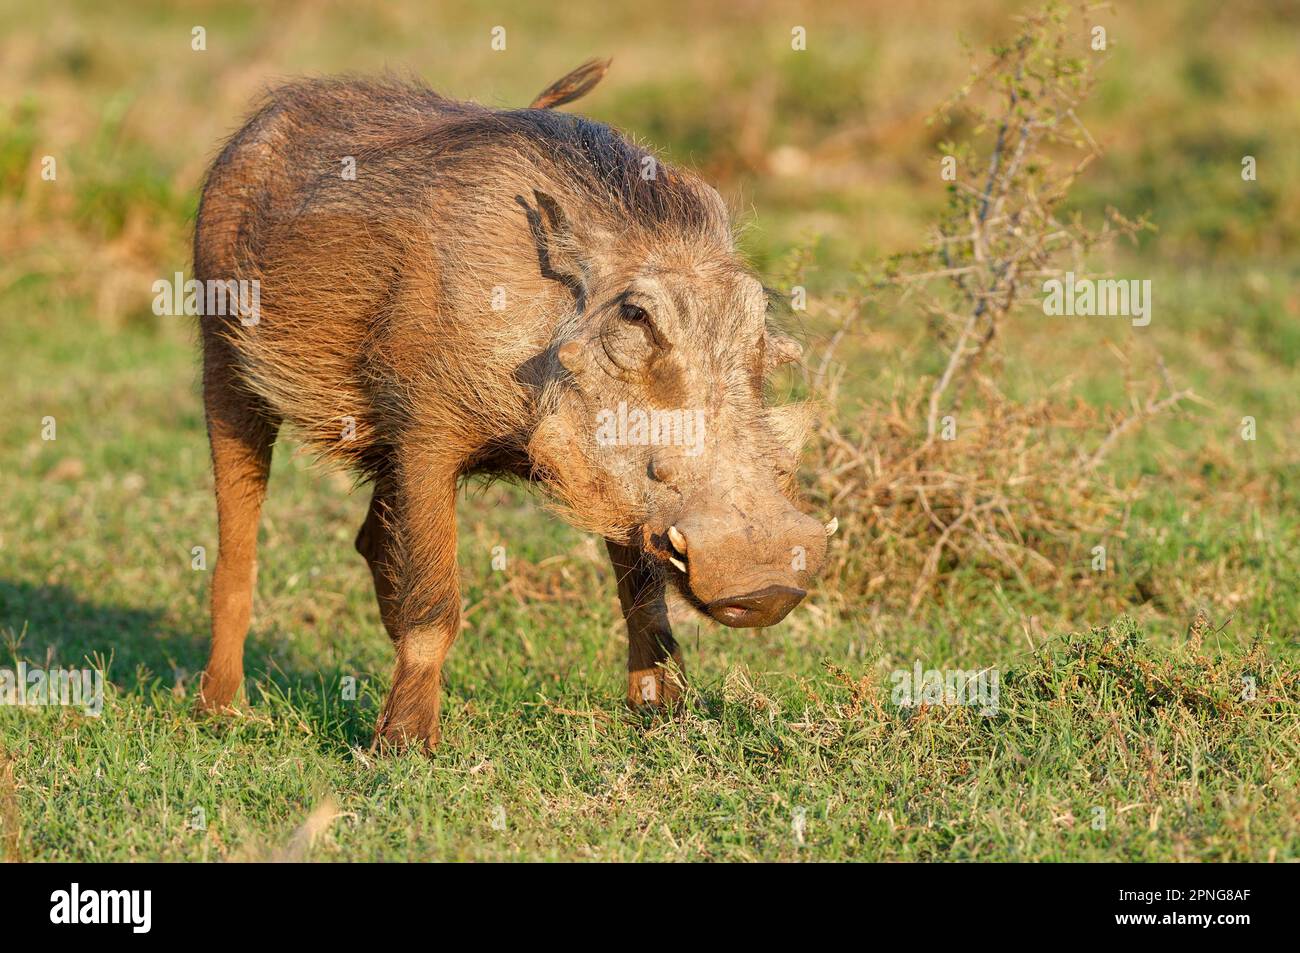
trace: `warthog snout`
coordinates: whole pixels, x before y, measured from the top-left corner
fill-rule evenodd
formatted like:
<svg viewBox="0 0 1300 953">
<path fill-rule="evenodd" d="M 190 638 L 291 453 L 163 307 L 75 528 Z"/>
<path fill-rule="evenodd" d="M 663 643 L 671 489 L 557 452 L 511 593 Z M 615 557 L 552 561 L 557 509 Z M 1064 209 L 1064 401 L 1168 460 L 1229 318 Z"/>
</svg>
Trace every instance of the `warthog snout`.
<svg viewBox="0 0 1300 953">
<path fill-rule="evenodd" d="M 671 559 L 680 589 L 701 610 L 723 625 L 741 628 L 764 627 L 779 623 L 805 596 L 809 582 L 815 577 L 825 559 L 827 528 L 795 508 L 777 492 L 765 499 L 691 506 L 664 534 L 674 554 Z"/>
<path fill-rule="evenodd" d="M 713 618 L 731 627 L 767 627 L 780 621 L 806 596 L 806 590 L 778 585 L 771 585 L 761 590 L 744 595 L 724 597 L 707 604 L 706 609 Z"/>
</svg>

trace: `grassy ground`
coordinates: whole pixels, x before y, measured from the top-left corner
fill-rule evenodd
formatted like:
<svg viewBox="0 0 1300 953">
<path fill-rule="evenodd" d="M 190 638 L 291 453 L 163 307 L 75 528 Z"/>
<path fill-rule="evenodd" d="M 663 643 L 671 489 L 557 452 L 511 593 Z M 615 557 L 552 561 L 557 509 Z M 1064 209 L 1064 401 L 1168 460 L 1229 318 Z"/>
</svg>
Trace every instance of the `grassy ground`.
<svg viewBox="0 0 1300 953">
<path fill-rule="evenodd" d="M 957 4 L 817 4 L 806 60 L 788 57 L 791 15 L 778 6 L 632 5 L 595 16 L 545 4 L 508 16 L 510 52 L 491 58 L 487 20 L 471 8 L 302 3 L 280 23 L 261 7 L 193 4 L 178 13 L 142 3 L 110 18 L 92 3 L 6 9 L 0 123 L 0 395 L 0 666 L 102 664 L 110 680 L 103 714 L 0 706 L 0 855 L 10 859 L 786 859 L 1295 860 L 1300 823 L 1296 704 L 1300 699 L 1300 494 L 1296 482 L 1300 392 L 1295 189 L 1300 122 L 1288 84 L 1298 62 L 1281 6 L 1258 3 L 1228 24 L 1213 4 L 1114 14 L 1115 54 L 1090 118 L 1111 151 L 1079 195 L 1080 208 L 1150 209 L 1162 231 L 1113 261 L 1117 273 L 1152 278 L 1158 307 L 1149 329 L 1027 318 L 1008 331 L 1006 380 L 1028 396 L 1071 376 L 1096 407 L 1123 405 L 1125 375 L 1149 372 L 1157 355 L 1208 403 L 1143 433 L 1113 463 L 1133 491 L 1133 506 L 1109 536 L 1116 586 L 1078 582 L 1039 592 L 955 567 L 916 616 L 819 594 L 776 629 L 744 633 L 692 621 L 679 629 L 693 682 L 689 710 L 674 719 L 625 712 L 621 617 L 601 548 L 550 518 L 520 490 L 471 487 L 461 507 L 466 627 L 449 663 L 440 753 L 376 760 L 366 750 L 392 658 L 353 538 L 368 497 L 280 445 L 264 520 L 246 716 L 207 722 L 191 716 L 195 680 L 206 655 L 208 572 L 191 569 L 193 546 L 216 558 L 215 522 L 191 326 L 148 312 L 151 281 L 187 267 L 185 242 L 202 167 L 260 83 L 277 74 L 409 67 L 450 92 L 513 105 L 589 54 L 614 54 L 617 67 L 584 111 L 627 127 L 709 173 L 750 222 L 743 241 L 760 268 L 775 270 L 791 248 L 814 243 L 812 287 L 833 288 L 857 259 L 915 244 L 942 198 L 924 114 L 964 77 L 959 32 L 982 44 L 1006 33 L 1014 3 Z M 913 314 L 873 314 L 851 353 L 862 369 L 845 400 L 887 398 L 886 373 L 930 370 Z M 923 667 L 999 670 L 998 710 L 894 705 L 891 673 Z M 1259 189 L 1238 194 L 1242 151 L 1261 155 Z M 188 50 L 192 23 L 208 25 L 209 51 Z M 57 184 L 39 180 L 40 156 L 60 158 Z M 1259 440 L 1240 440 L 1244 415 L 1258 420 Z M 41 440 L 43 417 L 56 418 L 57 440 Z M 492 569 L 494 546 L 506 546 L 507 570 Z M 815 344 L 821 332 L 815 307 L 804 331 Z"/>
</svg>

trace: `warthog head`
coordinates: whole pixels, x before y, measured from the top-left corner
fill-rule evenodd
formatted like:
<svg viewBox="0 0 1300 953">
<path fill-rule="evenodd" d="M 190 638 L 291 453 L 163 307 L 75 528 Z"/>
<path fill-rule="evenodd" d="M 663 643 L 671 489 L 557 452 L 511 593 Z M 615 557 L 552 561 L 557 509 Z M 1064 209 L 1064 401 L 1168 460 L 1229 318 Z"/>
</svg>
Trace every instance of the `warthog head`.
<svg viewBox="0 0 1300 953">
<path fill-rule="evenodd" d="M 658 165 L 642 151 L 613 135 L 599 144 L 601 182 L 581 188 L 566 185 L 519 200 L 529 212 L 542 269 L 571 290 L 575 310 L 561 322 L 552 345 L 555 373 L 546 390 L 543 415 L 528 447 L 533 464 L 556 488 L 576 522 L 615 540 L 638 545 L 693 605 L 728 627 L 772 626 L 799 603 L 824 560 L 828 527 L 797 509 L 794 470 L 810 416 L 803 405 L 767 407 L 763 379 L 773 367 L 799 359 L 800 345 L 770 327 L 768 295 L 735 254 L 726 207 L 715 191 L 693 176 Z"/>
</svg>

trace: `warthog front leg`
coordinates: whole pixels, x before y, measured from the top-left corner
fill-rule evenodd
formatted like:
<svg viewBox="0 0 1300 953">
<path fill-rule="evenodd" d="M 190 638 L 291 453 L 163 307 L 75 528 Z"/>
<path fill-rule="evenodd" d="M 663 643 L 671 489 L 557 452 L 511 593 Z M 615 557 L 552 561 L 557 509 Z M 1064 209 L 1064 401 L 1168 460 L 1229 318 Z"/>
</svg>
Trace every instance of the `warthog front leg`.
<svg viewBox="0 0 1300 953">
<path fill-rule="evenodd" d="M 426 461 L 404 461 L 398 480 L 397 563 L 396 668 L 392 687 L 376 728 L 376 747 L 402 749 L 416 744 L 430 752 L 440 739 L 441 668 L 460 628 L 460 599 L 456 550 L 455 475 Z"/>
<path fill-rule="evenodd" d="M 618 584 L 618 592 L 629 637 L 627 702 L 633 707 L 670 705 L 680 697 L 684 678 L 684 668 L 678 647 L 671 633 L 665 600 L 664 580 L 645 562 L 646 558 L 638 549 L 606 540 Z"/>
</svg>

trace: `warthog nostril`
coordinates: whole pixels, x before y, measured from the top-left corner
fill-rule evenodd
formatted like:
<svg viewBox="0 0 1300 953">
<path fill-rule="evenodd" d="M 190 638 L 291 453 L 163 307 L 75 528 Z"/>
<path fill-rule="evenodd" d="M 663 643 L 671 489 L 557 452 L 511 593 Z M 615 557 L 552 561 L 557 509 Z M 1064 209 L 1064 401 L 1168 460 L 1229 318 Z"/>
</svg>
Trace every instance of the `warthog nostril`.
<svg viewBox="0 0 1300 953">
<path fill-rule="evenodd" d="M 708 614 L 721 623 L 733 627 L 767 627 L 780 621 L 807 595 L 805 590 L 787 586 L 773 585 L 760 590 L 743 595 L 726 597 L 712 601 L 705 606 Z"/>
</svg>

